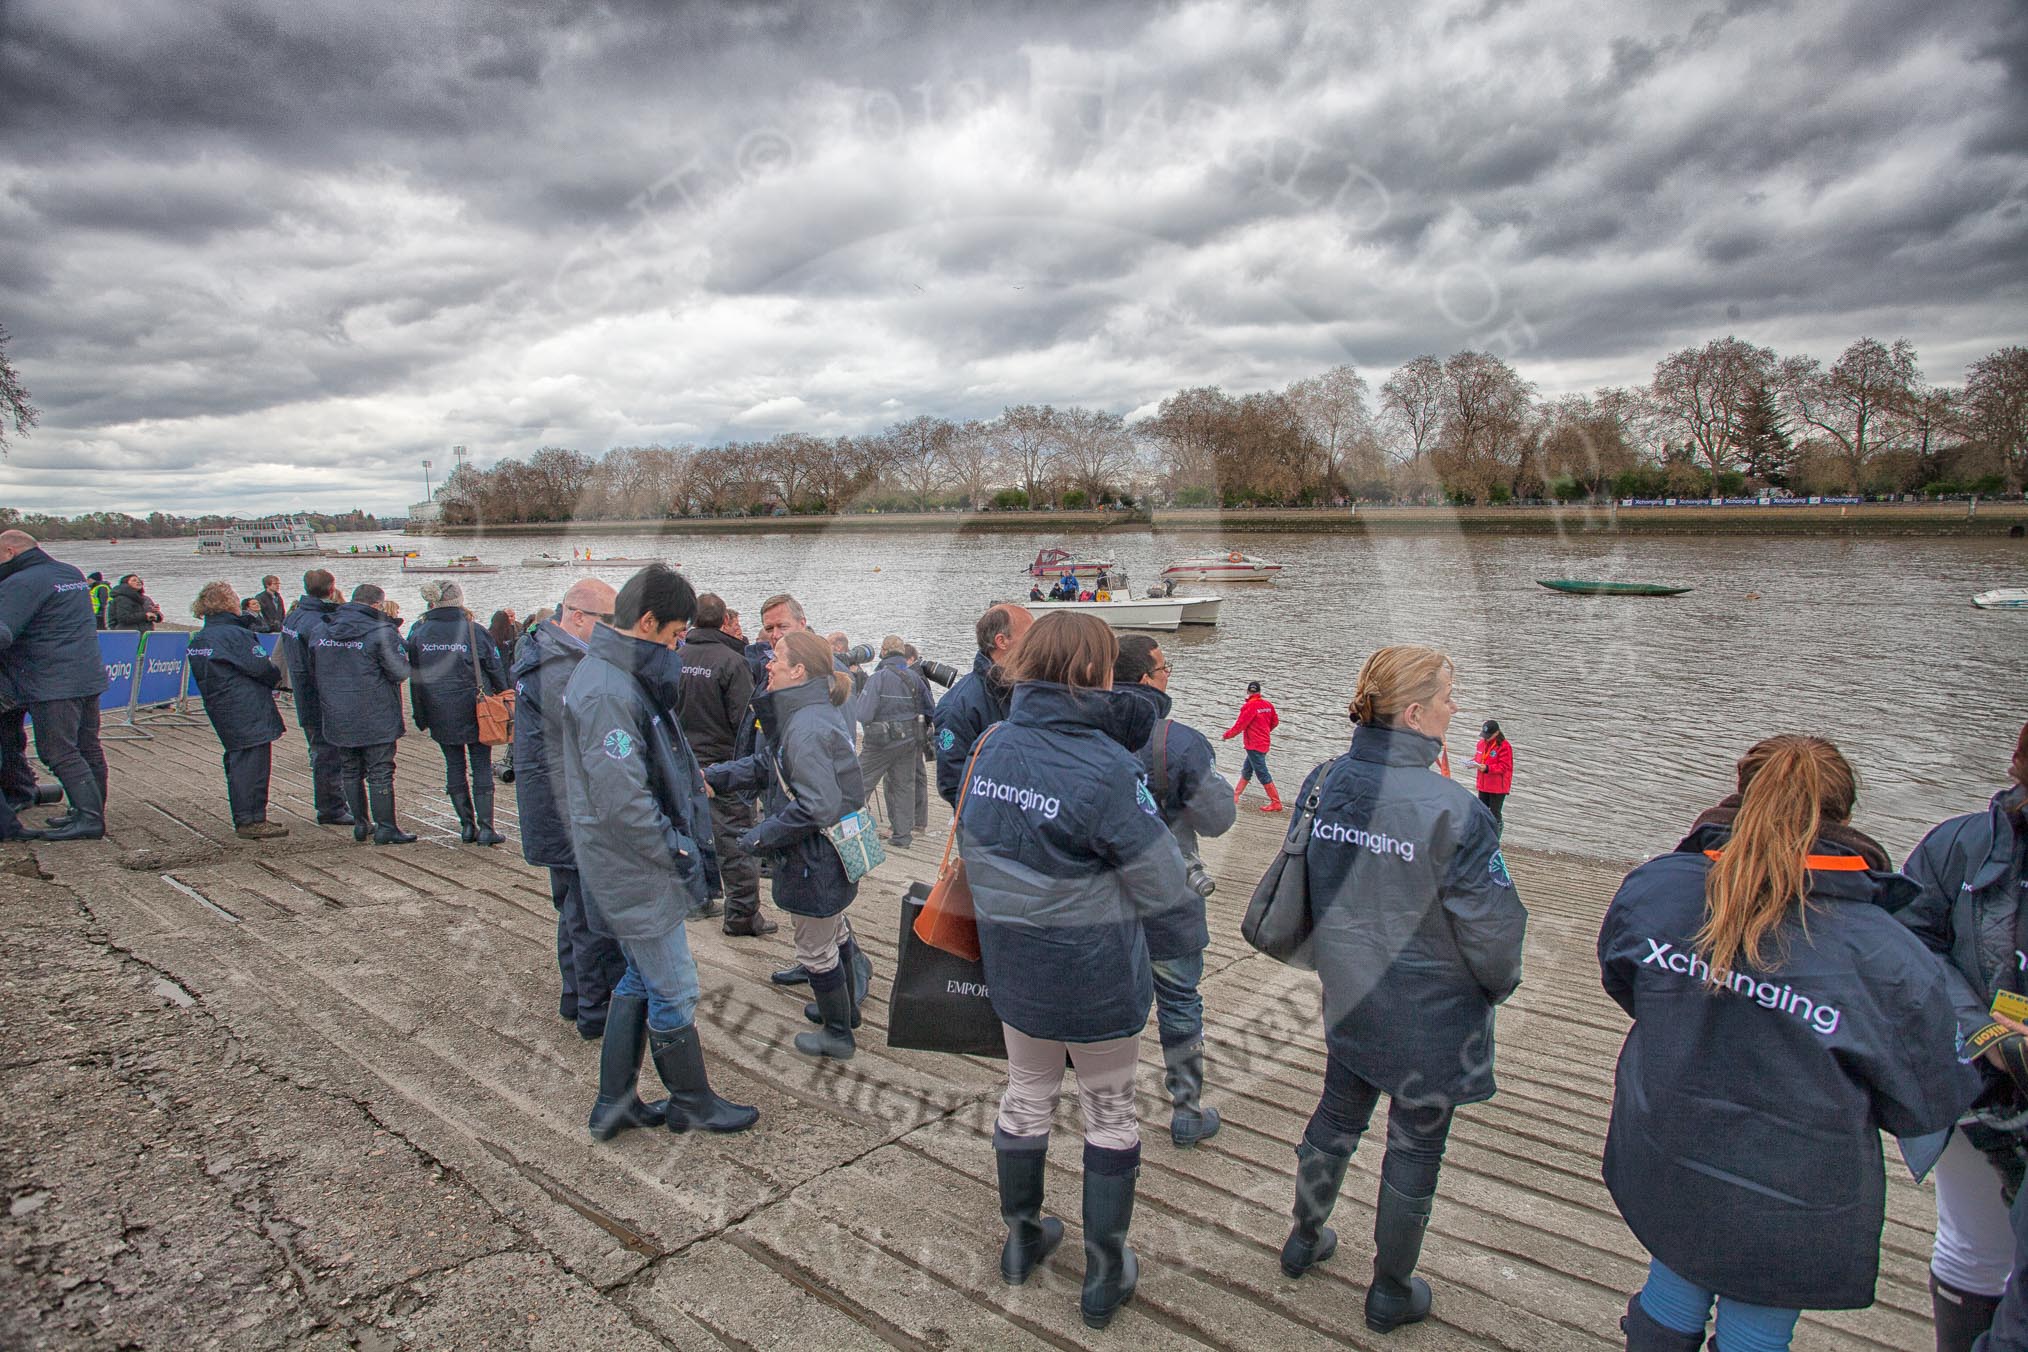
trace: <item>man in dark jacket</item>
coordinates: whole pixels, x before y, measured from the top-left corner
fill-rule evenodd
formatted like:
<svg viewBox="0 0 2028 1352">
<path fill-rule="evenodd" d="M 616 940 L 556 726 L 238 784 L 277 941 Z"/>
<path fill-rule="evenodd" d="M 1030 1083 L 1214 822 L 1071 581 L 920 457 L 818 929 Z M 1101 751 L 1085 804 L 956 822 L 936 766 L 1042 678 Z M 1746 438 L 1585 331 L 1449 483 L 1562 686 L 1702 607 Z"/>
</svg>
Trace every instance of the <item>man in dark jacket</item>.
<svg viewBox="0 0 2028 1352">
<path fill-rule="evenodd" d="M 339 610 L 339 594 L 332 573 L 319 567 L 303 574 L 303 594 L 284 616 L 279 643 L 288 669 L 297 718 L 307 746 L 311 771 L 316 819 L 321 825 L 355 825 L 342 789 L 341 752 L 323 735 L 321 707 L 310 660 L 310 647 L 325 622 Z"/>
<path fill-rule="evenodd" d="M 267 575 L 262 580 L 262 588 L 255 598 L 263 621 L 267 627 L 265 632 L 278 632 L 285 620 L 287 606 L 280 588 L 280 578 L 275 575 Z"/>
<path fill-rule="evenodd" d="M 135 573 L 124 576 L 111 590 L 107 615 L 107 628 L 150 631 L 163 617 L 160 607 L 145 593 L 143 580 Z"/>
<path fill-rule="evenodd" d="M 511 752 L 523 854 L 528 863 L 548 868 L 553 903 L 558 911 L 556 948 L 561 980 L 560 1016 L 575 1023 L 581 1037 L 591 1041 L 605 1034 L 611 993 L 625 972 L 625 959 L 614 939 L 591 929 L 564 802 L 563 759 L 568 747 L 561 726 L 562 695 L 598 624 L 611 622 L 615 595 L 611 585 L 588 577 L 568 589 L 554 619 L 533 627 L 518 645 L 512 674 L 517 694 Z"/>
<path fill-rule="evenodd" d="M 752 720 L 753 678 L 740 640 L 724 631 L 727 613 L 722 597 L 708 593 L 698 598 L 696 617 L 680 650 L 683 676 L 682 727 L 699 762 L 707 765 L 734 759 L 743 726 Z M 719 874 L 724 894 L 723 933 L 733 936 L 759 937 L 778 931 L 779 924 L 759 913 L 759 860 L 738 848 L 738 839 L 756 823 L 755 807 L 750 795 L 727 792 L 710 798 L 710 811 Z"/>
<path fill-rule="evenodd" d="M 1114 689 L 1149 705 L 1156 720 L 1150 739 L 1136 750 L 1157 807 L 1185 859 L 1192 885 L 1177 895 L 1175 904 L 1205 924 L 1205 900 L 1210 880 L 1199 858 L 1198 836 L 1220 836 L 1230 829 L 1237 817 L 1230 784 L 1218 773 L 1209 739 L 1192 727 L 1170 719 L 1169 668 L 1166 653 L 1147 635 L 1123 635 L 1114 668 Z M 1203 1002 L 1198 989 L 1203 970 L 1202 951 L 1190 957 L 1152 962 L 1158 1026 L 1165 1067 L 1165 1085 L 1172 1098 L 1172 1142 L 1184 1149 L 1216 1134 L 1221 1124 L 1217 1109 L 1201 1106 L 1204 1072 Z"/>
<path fill-rule="evenodd" d="M 205 586 L 195 607 L 205 622 L 188 646 L 189 669 L 202 697 L 205 713 L 221 741 L 229 804 L 236 834 L 243 839 L 262 840 L 287 836 L 287 827 L 267 821 L 273 743 L 285 731 L 273 694 L 282 673 L 260 646 L 251 617 L 231 610 L 236 599 L 228 585 L 220 582 Z"/>
<path fill-rule="evenodd" d="M 986 727 L 1007 717 L 1009 694 L 998 673 L 998 665 L 1033 623 L 1033 615 L 1019 604 L 997 603 L 989 607 L 974 627 L 978 648 L 973 670 L 951 687 L 934 710 L 937 792 L 955 808 L 960 781 L 974 744 Z"/>
<path fill-rule="evenodd" d="M 878 664 L 855 699 L 854 716 L 864 729 L 861 762 L 867 800 L 884 780 L 887 790 L 886 800 L 892 845 L 907 849 L 919 824 L 915 814 L 924 767 L 922 751 L 925 722 L 933 708 L 926 682 L 908 668 L 905 646 L 898 634 L 884 637 Z"/>
<path fill-rule="evenodd" d="M 395 622 L 382 611 L 386 593 L 374 584 L 360 584 L 309 642 L 311 672 L 324 734 L 340 752 L 344 790 L 354 820 L 354 840 L 372 839 L 377 845 L 413 843 L 415 835 L 401 831 L 396 821 L 394 792 L 395 744 L 405 731 L 399 687 L 412 673 Z"/>
<path fill-rule="evenodd" d="M 0 531 L 0 620 L 0 687 L 10 702 L 25 706 L 33 721 L 36 753 L 63 785 L 71 811 L 53 822 L 48 840 L 102 839 L 108 774 L 99 739 L 100 697 L 109 685 L 99 648 L 86 580 L 80 570 L 51 558 L 24 531 Z"/>
<path fill-rule="evenodd" d="M 601 1056 L 599 1093 L 587 1125 L 595 1139 L 605 1140 L 625 1128 L 665 1124 L 672 1130 L 743 1131 L 758 1119 L 758 1110 L 722 1100 L 710 1089 L 693 1013 L 701 990 L 683 922 L 707 900 L 703 838 L 708 837 L 710 817 L 703 777 L 672 712 L 681 702 L 681 670 L 672 652 L 696 612 L 696 594 L 680 574 L 658 563 L 633 576 L 616 597 L 612 624 L 597 627 L 563 694 L 563 766 L 574 857 L 582 879 L 592 926 L 617 940 L 628 966 L 612 996 Z M 636 1090 L 644 1030 L 656 1070 L 672 1094 L 665 1104 L 643 1105 Z"/>
</svg>

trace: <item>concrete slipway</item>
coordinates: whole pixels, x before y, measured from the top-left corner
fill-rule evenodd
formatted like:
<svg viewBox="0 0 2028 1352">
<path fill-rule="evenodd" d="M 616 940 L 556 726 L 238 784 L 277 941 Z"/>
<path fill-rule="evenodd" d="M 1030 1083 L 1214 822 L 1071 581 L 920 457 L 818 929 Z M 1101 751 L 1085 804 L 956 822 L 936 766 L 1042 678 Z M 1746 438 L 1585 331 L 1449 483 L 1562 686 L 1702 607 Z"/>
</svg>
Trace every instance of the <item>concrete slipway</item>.
<svg viewBox="0 0 2028 1352">
<path fill-rule="evenodd" d="M 1598 991 L 1592 941 L 1618 869 L 1517 850 L 1511 866 L 1532 914 L 1525 985 L 1499 1018 L 1499 1097 L 1464 1111 L 1454 1135 L 1422 1267 L 1438 1294 L 1434 1320 L 1381 1339 L 1361 1322 L 1380 1133 L 1360 1152 L 1337 1215 L 1340 1256 L 1299 1283 L 1280 1276 L 1293 1153 L 1323 1068 L 1314 979 L 1253 955 L 1237 936 L 1238 913 L 1280 827 L 1254 812 L 1206 854 L 1219 879 L 1205 982 L 1213 1101 L 1229 1125 L 1190 1153 L 1169 1146 L 1153 1026 L 1143 1052 L 1144 1167 L 1133 1239 L 1144 1263 L 1140 1295 L 1106 1334 L 1088 1333 L 1076 1318 L 1078 1133 L 1067 1103 L 1052 1147 L 1051 1206 L 1073 1231 L 1043 1277 L 1016 1291 L 1001 1285 L 990 1129 L 1001 1075 L 995 1063 L 887 1050 L 883 1031 L 902 887 L 933 872 L 946 815 L 863 888 L 853 918 L 880 968 L 856 1060 L 815 1066 L 789 1049 L 805 997 L 770 988 L 764 974 L 788 960 L 786 939 L 726 940 L 712 921 L 691 926 L 706 993 L 700 1019 L 717 1088 L 764 1111 L 758 1130 L 726 1140 L 635 1131 L 604 1147 L 583 1132 L 597 1052 L 556 1017 L 552 912 L 543 875 L 506 848 L 456 844 L 432 744 L 412 734 L 401 748 L 402 806 L 421 843 L 378 850 L 311 823 L 302 741 L 278 742 L 274 812 L 295 834 L 260 848 L 230 835 L 216 743 L 207 727 L 159 727 L 153 741 L 112 743 L 112 838 L 101 844 L 1 848 L 0 1059 L 0 1347 L 907 1349 L 984 1348 L 1501 1348 L 1543 1352 L 1620 1347 L 1617 1318 L 1646 1265 L 1598 1178 L 1622 1015 Z M 1809 1317 L 1797 1347 L 1910 1349 L 1929 1345 L 1925 1269 L 1934 1205 L 1903 1173 L 1891 1183 L 1879 1304 L 1869 1311 Z"/>
</svg>

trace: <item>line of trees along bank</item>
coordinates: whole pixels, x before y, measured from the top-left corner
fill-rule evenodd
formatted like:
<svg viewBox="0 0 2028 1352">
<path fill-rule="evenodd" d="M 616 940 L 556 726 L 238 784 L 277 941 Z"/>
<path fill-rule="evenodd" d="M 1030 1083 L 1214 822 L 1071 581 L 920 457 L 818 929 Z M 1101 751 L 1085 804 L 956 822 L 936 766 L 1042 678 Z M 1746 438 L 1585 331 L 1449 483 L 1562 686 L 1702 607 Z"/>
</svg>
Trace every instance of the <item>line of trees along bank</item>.
<svg viewBox="0 0 2028 1352">
<path fill-rule="evenodd" d="M 1131 425 L 1119 413 L 1083 407 L 1012 406 L 990 421 L 916 416 L 876 434 L 822 438 L 800 433 L 708 447 L 651 445 L 613 448 L 600 458 L 554 446 L 486 468 L 461 467 L 441 494 L 447 523 L 530 522 L 884 509 L 1079 507 L 1158 497 L 1182 506 L 1301 505 L 1341 500 L 1493 503 L 1522 499 L 1731 494 L 1767 489 L 1802 493 L 2019 492 L 2028 476 L 2028 347 L 2006 346 L 1975 363 L 1961 388 L 1926 382 L 1909 342 L 1860 338 L 1828 365 L 1726 336 L 1664 356 L 1645 387 L 1609 387 L 1546 402 L 1508 361 L 1483 350 L 1415 357 L 1373 384 L 1347 364 L 1277 390 L 1235 395 L 1213 387 L 1181 389 Z"/>
<path fill-rule="evenodd" d="M 141 539 L 187 537 L 246 524 L 244 518 L 216 514 L 188 517 L 156 512 L 142 518 L 119 512 L 91 512 L 68 518 L 41 513 L 23 513 L 14 508 L 0 507 L 0 529 L 22 529 L 38 540 Z M 382 528 L 374 515 L 356 510 L 342 514 L 294 514 L 318 534 L 377 531 Z"/>
</svg>

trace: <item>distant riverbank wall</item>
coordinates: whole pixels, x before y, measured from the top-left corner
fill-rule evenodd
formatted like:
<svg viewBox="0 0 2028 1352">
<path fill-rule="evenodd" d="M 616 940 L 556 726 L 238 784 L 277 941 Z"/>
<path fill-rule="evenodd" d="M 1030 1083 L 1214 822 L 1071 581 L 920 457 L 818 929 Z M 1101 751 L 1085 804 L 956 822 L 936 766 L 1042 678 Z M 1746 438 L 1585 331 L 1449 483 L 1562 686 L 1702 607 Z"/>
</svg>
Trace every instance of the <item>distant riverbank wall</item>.
<svg viewBox="0 0 2028 1352">
<path fill-rule="evenodd" d="M 2028 501 L 1993 502 L 1624 506 L 1615 504 L 1446 508 L 1367 506 L 1352 508 L 1166 509 L 1153 512 L 1059 511 L 874 513 L 442 526 L 431 533 L 475 537 L 546 536 L 573 532 L 657 535 L 752 534 L 829 532 L 1034 533 L 1073 535 L 1125 532 L 1226 535 L 1255 532 L 1390 536 L 1460 533 L 1544 535 L 1684 535 L 1691 536 L 1956 537 L 2028 535 Z"/>
</svg>

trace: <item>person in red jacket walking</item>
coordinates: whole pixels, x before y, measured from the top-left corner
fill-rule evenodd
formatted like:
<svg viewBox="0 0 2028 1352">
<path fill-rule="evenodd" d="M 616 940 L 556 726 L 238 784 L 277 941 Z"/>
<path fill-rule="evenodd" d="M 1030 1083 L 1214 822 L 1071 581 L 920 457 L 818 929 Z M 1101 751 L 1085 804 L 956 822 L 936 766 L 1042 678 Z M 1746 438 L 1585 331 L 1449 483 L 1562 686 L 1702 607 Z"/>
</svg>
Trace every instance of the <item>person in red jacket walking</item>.
<svg viewBox="0 0 2028 1352">
<path fill-rule="evenodd" d="M 1262 695 L 1260 682 L 1254 680 L 1247 685 L 1247 696 L 1234 723 L 1222 736 L 1228 740 L 1240 734 L 1245 752 L 1245 762 L 1234 792 L 1235 804 L 1241 799 L 1250 778 L 1258 778 L 1269 799 L 1268 803 L 1260 809 L 1264 812 L 1280 812 L 1284 808 L 1265 759 L 1271 745 L 1271 734 L 1279 720 L 1274 706 Z"/>
<path fill-rule="evenodd" d="M 1496 721 L 1488 719 L 1482 726 L 1482 735 L 1475 748 L 1472 760 L 1477 767 L 1476 785 L 1478 797 L 1493 814 L 1497 828 L 1504 828 L 1503 804 L 1511 789 L 1513 770 L 1513 750 Z"/>
</svg>

